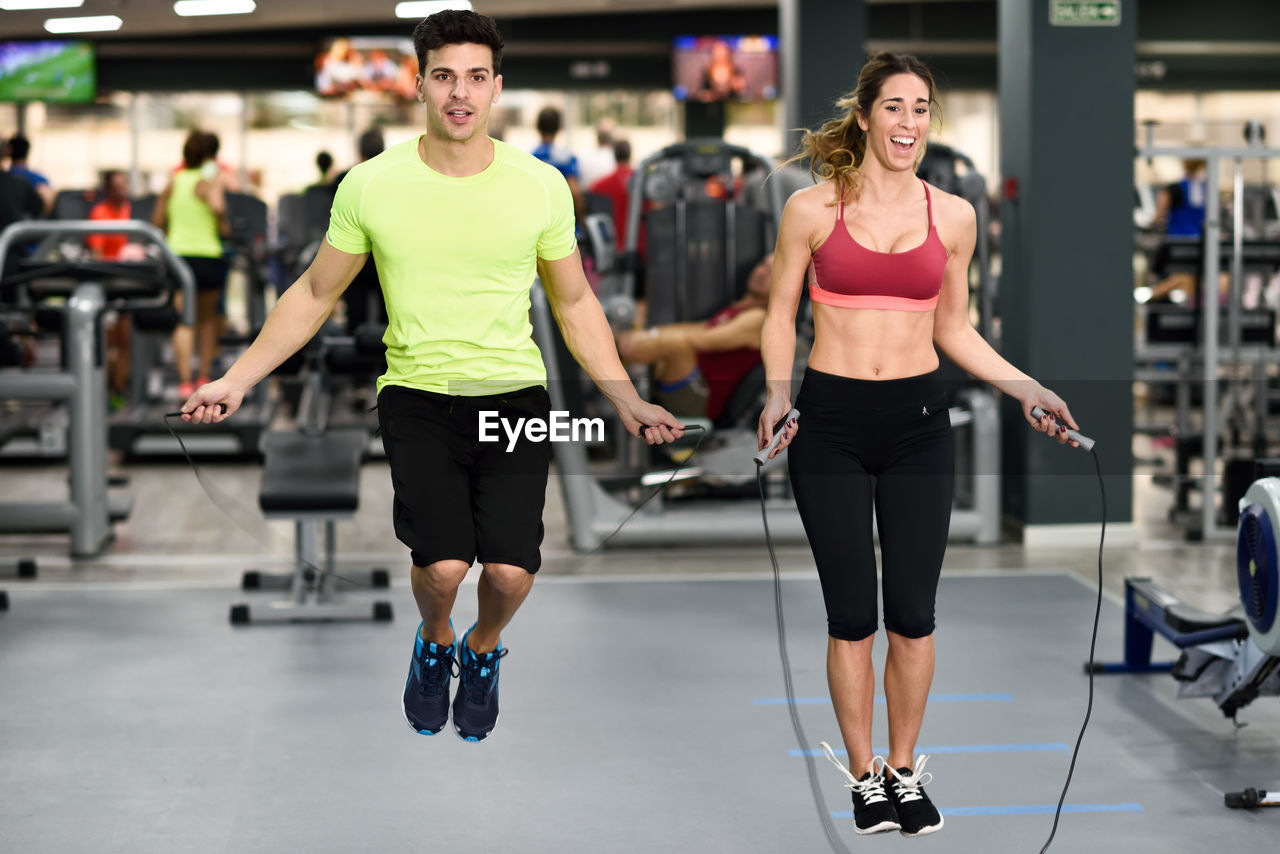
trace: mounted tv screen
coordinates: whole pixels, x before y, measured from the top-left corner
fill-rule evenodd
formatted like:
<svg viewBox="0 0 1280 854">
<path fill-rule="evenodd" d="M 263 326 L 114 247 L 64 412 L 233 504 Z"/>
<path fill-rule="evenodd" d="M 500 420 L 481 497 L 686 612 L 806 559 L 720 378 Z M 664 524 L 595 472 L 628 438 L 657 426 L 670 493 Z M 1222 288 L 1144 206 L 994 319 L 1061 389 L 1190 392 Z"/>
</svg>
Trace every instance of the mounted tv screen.
<svg viewBox="0 0 1280 854">
<path fill-rule="evenodd" d="M 750 101 L 769 100 L 777 97 L 778 79 L 777 39 L 773 36 L 682 36 L 675 39 L 673 45 L 673 92 L 678 99 L 708 102 L 729 100 Z"/>
<path fill-rule="evenodd" d="M 315 60 L 317 94 L 326 97 L 360 97 L 364 95 L 388 95 L 408 99 L 416 98 L 415 79 L 418 69 L 417 58 L 411 40 L 386 37 L 341 37 L 328 40 Z"/>
<path fill-rule="evenodd" d="M 52 103 L 90 103 L 96 97 L 96 70 L 94 46 L 90 41 L 50 41 L 0 42 L 0 102 L 40 101 Z"/>
</svg>

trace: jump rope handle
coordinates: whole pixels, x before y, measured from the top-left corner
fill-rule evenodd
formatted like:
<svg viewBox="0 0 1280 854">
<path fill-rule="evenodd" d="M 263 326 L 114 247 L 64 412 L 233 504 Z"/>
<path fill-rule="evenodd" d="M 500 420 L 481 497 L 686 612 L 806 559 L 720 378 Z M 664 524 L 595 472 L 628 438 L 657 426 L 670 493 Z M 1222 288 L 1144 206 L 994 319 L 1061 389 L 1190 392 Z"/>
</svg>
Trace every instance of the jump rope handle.
<svg viewBox="0 0 1280 854">
<path fill-rule="evenodd" d="M 766 448 L 753 455 L 753 459 L 758 466 L 762 466 L 768 461 L 769 455 L 779 444 L 783 435 L 783 431 L 776 426 L 773 432 L 772 439 Z M 783 426 L 792 420 L 797 420 L 800 416 L 798 410 L 793 408 L 789 414 L 782 421 L 779 426 Z"/>
<path fill-rule="evenodd" d="M 165 413 L 165 417 L 180 417 L 185 414 L 182 410 Z M 220 414 L 225 414 L 227 410 L 226 403 L 219 403 L 218 405 L 220 409 Z"/>
<path fill-rule="evenodd" d="M 1086 451 L 1091 451 L 1095 444 L 1094 440 L 1068 428 L 1067 435 L 1070 440 L 1078 442 L 1080 447 Z M 1032 416 L 1038 420 L 1045 415 L 1044 411 L 1037 405 L 1031 411 Z"/>
</svg>

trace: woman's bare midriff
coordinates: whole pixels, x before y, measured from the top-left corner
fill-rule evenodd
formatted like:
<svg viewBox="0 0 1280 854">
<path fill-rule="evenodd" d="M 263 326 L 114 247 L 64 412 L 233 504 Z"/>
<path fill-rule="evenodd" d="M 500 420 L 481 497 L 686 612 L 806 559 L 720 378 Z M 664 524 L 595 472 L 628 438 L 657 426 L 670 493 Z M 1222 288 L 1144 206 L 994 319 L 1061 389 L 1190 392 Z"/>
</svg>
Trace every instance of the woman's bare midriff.
<svg viewBox="0 0 1280 854">
<path fill-rule="evenodd" d="M 938 368 L 939 360 L 933 345 L 934 311 L 916 312 L 870 309 L 856 309 L 814 304 L 815 341 L 807 364 L 815 370 L 844 377 L 871 380 L 890 380 L 926 374 Z"/>
</svg>

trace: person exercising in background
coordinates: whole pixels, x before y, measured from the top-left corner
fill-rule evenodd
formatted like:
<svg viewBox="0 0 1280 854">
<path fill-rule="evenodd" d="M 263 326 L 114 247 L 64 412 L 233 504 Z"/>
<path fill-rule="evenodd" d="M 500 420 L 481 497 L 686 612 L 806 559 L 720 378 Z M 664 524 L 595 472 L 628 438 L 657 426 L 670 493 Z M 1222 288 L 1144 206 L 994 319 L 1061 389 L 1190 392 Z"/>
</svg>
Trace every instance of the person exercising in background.
<svg viewBox="0 0 1280 854">
<path fill-rule="evenodd" d="M 227 230 L 225 188 L 216 165 L 208 134 L 192 131 L 183 145 L 183 168 L 174 174 L 156 203 L 152 216 L 152 223 L 165 231 L 169 247 L 190 266 L 196 285 L 196 328 L 181 324 L 175 328 L 172 339 L 175 363 L 179 381 L 178 396 L 185 401 L 199 384 L 208 382 L 217 348 L 222 316 L 219 309 L 228 269 L 223 256 L 222 235 Z M 199 358 L 199 373 L 194 383 L 192 376 L 193 342 Z M 175 307 L 181 312 L 182 294 L 175 294 Z"/>
<path fill-rule="evenodd" d="M 127 313 L 108 312 L 105 337 L 110 410 L 117 411 L 124 408 L 131 364 L 131 321 Z M 115 221 L 130 220 L 132 213 L 128 177 L 122 170 L 111 169 L 104 172 L 98 199 L 89 210 L 88 219 L 96 221 Z M 141 260 L 142 248 L 135 244 L 129 252 L 129 235 L 118 233 L 89 234 L 84 242 L 96 260 Z"/>
<path fill-rule="evenodd" d="M 1156 220 L 1165 224 L 1165 233 L 1170 236 L 1189 237 L 1199 237 L 1203 232 L 1207 195 L 1205 174 L 1206 162 L 1201 159 L 1185 159 L 1183 163 L 1184 177 L 1161 191 L 1157 198 Z"/>
<path fill-rule="evenodd" d="M 28 182 L 34 187 L 42 201 L 44 208 L 43 213 L 48 214 L 52 212 L 55 199 L 55 193 L 49 180 L 45 175 L 30 168 L 27 163 L 31 148 L 31 143 L 25 136 L 18 134 L 8 140 L 6 147 L 9 160 L 8 172 Z"/>
<path fill-rule="evenodd" d="M 220 149 L 220 139 L 216 133 L 206 132 L 204 136 L 208 155 L 204 167 L 204 177 L 211 180 L 216 176 L 225 192 L 240 192 L 240 186 L 236 171 L 219 157 Z"/>
<path fill-rule="evenodd" d="M 1167 237 L 1187 239 L 1201 238 L 1203 233 L 1208 191 L 1204 173 L 1207 164 L 1204 160 L 1187 158 L 1183 162 L 1184 177 L 1162 189 L 1157 195 L 1155 221 L 1163 225 L 1164 233 Z M 1195 272 L 1169 272 L 1170 243 L 1162 242 L 1153 255 L 1151 266 L 1152 275 L 1156 280 L 1151 286 L 1150 302 L 1167 300 L 1174 291 L 1182 291 L 1185 297 L 1193 298 L 1198 290 L 1199 276 Z M 1224 272 L 1220 277 L 1220 290 L 1225 293 L 1229 287 L 1229 273 Z"/>
<path fill-rule="evenodd" d="M 320 150 L 316 155 L 315 160 L 318 176 L 317 181 L 308 186 L 326 186 L 331 184 L 333 180 L 331 174 L 334 164 L 334 159 L 331 153 L 327 150 Z"/>
<path fill-rule="evenodd" d="M 898 830 L 907 837 L 933 833 L 944 821 L 925 793 L 927 755 L 914 756 L 934 670 L 935 601 L 954 497 L 954 449 L 945 388 L 939 376 L 938 347 L 965 371 L 1020 401 L 1029 425 L 1067 442 L 1066 427 L 1077 428 L 1064 401 L 999 356 L 970 324 L 968 270 L 976 239 L 976 213 L 967 201 L 929 186 L 914 174 L 923 153 L 937 91 L 930 70 L 913 56 L 879 53 L 862 67 L 855 90 L 837 102 L 843 111 L 815 133 L 806 131 L 800 155 L 822 182 L 794 193 L 784 208 L 777 241 L 772 293 L 761 343 L 769 396 L 759 421 L 759 448 L 767 447 L 775 427 L 790 411 L 796 312 L 808 270 L 816 336 L 795 406 L 803 419 L 786 423 L 780 449 L 791 445 L 788 466 L 796 502 L 815 558 L 827 613 L 829 690 L 849 758 L 855 829 L 860 834 Z M 883 564 L 884 621 L 889 643 L 884 682 L 889 728 L 888 760 L 871 753 L 875 684 L 871 653 L 877 627 L 877 571 L 872 529 L 874 507 Z M 1029 414 L 1037 404 L 1048 414 L 1038 421 Z"/>
<path fill-rule="evenodd" d="M 39 193 L 31 183 L 23 178 L 0 170 L 0 230 L 15 222 L 38 218 L 44 213 L 44 202 Z"/>
<path fill-rule="evenodd" d="M 656 400 L 673 413 L 683 416 L 704 416 L 714 421 L 720 417 L 733 390 L 760 361 L 760 339 L 769 298 L 773 259 L 771 254 L 760 261 L 749 274 L 745 295 L 703 322 L 665 324 L 645 330 L 628 330 L 618 336 L 619 352 L 624 361 L 653 365 L 658 383 Z"/>
<path fill-rule="evenodd" d="M 89 209 L 88 219 L 98 221 L 115 221 L 128 220 L 132 217 L 128 177 L 122 170 L 112 169 L 103 172 L 101 185 L 96 201 Z M 89 234 L 85 239 L 85 243 L 95 259 L 108 260 L 118 260 L 128 242 L 128 235 L 117 233 Z"/>
<path fill-rule="evenodd" d="M 357 141 L 357 151 L 359 162 L 363 163 L 382 153 L 385 149 L 385 140 L 381 128 L 374 126 L 362 132 Z M 351 170 L 347 169 L 338 174 L 331 182 L 332 188 L 335 193 L 342 182 L 347 176 Z"/>
<path fill-rule="evenodd" d="M 371 254 L 367 261 L 348 286 L 344 294 L 347 329 L 351 335 L 367 324 L 382 324 L 386 322 L 386 310 L 382 288 L 374 258 Z M 385 151 L 385 141 L 381 128 L 372 127 L 361 133 L 356 144 L 360 163 L 365 163 Z M 331 188 L 334 194 L 351 170 L 347 169 L 340 173 L 333 181 Z"/>
<path fill-rule="evenodd" d="M 624 139 L 618 139 L 611 145 L 615 164 L 615 169 L 590 185 L 589 192 L 606 198 L 611 202 L 616 244 L 619 253 L 625 251 L 630 194 L 629 190 L 630 180 L 635 171 L 631 164 L 632 152 L 630 142 Z M 642 222 L 637 245 L 637 254 L 642 258 L 645 253 L 645 233 Z"/>
<path fill-rule="evenodd" d="M 32 184 L 23 178 L 5 171 L 0 171 L 0 232 L 12 223 L 39 218 L 44 212 L 44 201 Z M 19 260 L 29 253 L 29 246 L 14 246 L 5 259 L 0 257 L 0 279 L 13 273 Z M 17 286 L 1 286 L 0 291 L 0 302 L 7 302 L 15 298 Z"/>
<path fill-rule="evenodd" d="M 576 244 L 571 196 L 558 170 L 486 134 L 490 111 L 500 96 L 502 39 L 491 17 L 449 9 L 420 22 L 412 35 L 419 63 L 418 98 L 425 106 L 426 131 L 353 168 L 336 193 L 328 234 L 310 268 L 281 296 L 256 340 L 222 378 L 197 390 L 182 407 L 185 421 L 212 423 L 234 415 L 247 390 L 314 336 L 370 253 L 376 258 L 388 309 L 387 372 L 379 379 L 378 414 L 393 483 L 395 534 L 410 548 L 412 590 L 421 615 L 403 696 L 404 717 L 416 732 L 433 736 L 450 720 L 449 684 L 456 664 L 460 683 L 451 708 L 454 730 L 467 741 L 483 741 L 497 722 L 499 662 L 507 653 L 500 636 L 530 592 L 540 561 L 542 518 L 551 450 L 546 441 L 486 442 L 480 436 L 480 413 L 496 412 L 501 419 L 549 419 L 546 370 L 529 321 L 531 285 L 537 273 L 569 349 L 615 408 L 627 431 L 657 445 L 681 437 L 683 425 L 662 407 L 641 401 L 620 361 L 603 311 L 587 284 Z M 484 566 L 478 584 L 478 619 L 458 640 L 450 619 L 458 588 L 475 559 Z"/>
<path fill-rule="evenodd" d="M 570 189 L 574 206 L 575 216 L 581 218 L 585 212 L 578 158 L 567 148 L 557 145 L 555 141 L 563 126 L 563 118 L 561 112 L 553 107 L 545 107 L 539 113 L 536 119 L 536 126 L 541 141 L 532 153 L 537 158 L 556 167 L 564 177 Z"/>
</svg>

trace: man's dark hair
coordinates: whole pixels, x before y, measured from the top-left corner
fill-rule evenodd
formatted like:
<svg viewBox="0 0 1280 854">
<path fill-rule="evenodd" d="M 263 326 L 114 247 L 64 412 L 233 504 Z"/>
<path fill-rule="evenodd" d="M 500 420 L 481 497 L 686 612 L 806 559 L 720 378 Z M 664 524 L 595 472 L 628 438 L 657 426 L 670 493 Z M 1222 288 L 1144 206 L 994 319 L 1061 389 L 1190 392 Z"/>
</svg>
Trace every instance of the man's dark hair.
<svg viewBox="0 0 1280 854">
<path fill-rule="evenodd" d="M 562 126 L 562 114 L 556 107 L 545 107 L 538 114 L 536 121 L 536 129 L 543 138 L 551 138 L 558 134 Z"/>
<path fill-rule="evenodd" d="M 216 133 L 208 132 L 203 135 L 206 137 L 206 146 L 209 158 L 216 158 L 220 149 L 220 140 Z"/>
<path fill-rule="evenodd" d="M 9 157 L 13 160 L 25 161 L 29 155 L 30 147 L 30 142 L 25 136 L 19 135 L 14 135 L 8 142 L 7 147 Z"/>
<path fill-rule="evenodd" d="M 317 167 L 323 174 L 327 174 L 334 164 L 334 159 L 331 153 L 326 150 L 322 150 L 316 154 L 316 163 Z"/>
<path fill-rule="evenodd" d="M 629 163 L 631 158 L 631 147 L 630 142 L 624 139 L 620 139 L 613 143 L 613 152 L 616 163 L 620 165 Z"/>
<path fill-rule="evenodd" d="M 425 74 L 426 53 L 430 50 L 436 50 L 446 45 L 468 43 L 486 45 L 491 48 L 493 59 L 492 73 L 496 76 L 501 73 L 501 59 L 503 42 L 496 23 L 493 18 L 468 10 L 446 10 L 434 14 L 421 21 L 414 29 L 413 42 L 419 65 L 419 74 Z"/>
<path fill-rule="evenodd" d="M 368 160 L 382 153 L 385 147 L 384 137 L 380 129 L 375 127 L 365 131 L 358 139 L 358 150 L 361 160 Z"/>
</svg>

